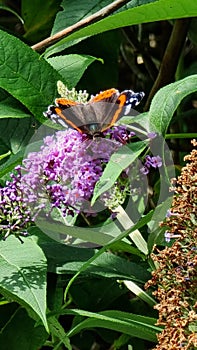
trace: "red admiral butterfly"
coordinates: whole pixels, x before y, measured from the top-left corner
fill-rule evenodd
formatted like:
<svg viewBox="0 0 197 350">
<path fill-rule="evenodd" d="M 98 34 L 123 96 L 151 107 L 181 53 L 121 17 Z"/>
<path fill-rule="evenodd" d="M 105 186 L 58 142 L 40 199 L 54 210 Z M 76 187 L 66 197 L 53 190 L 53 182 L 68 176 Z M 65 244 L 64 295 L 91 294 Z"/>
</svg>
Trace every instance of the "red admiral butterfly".
<svg viewBox="0 0 197 350">
<path fill-rule="evenodd" d="M 79 132 L 87 135 L 91 138 L 101 135 L 102 132 L 113 126 L 120 117 L 129 113 L 131 108 L 132 108 L 139 104 L 144 95 L 143 91 L 135 93 L 131 90 L 125 90 L 121 92 L 113 88 L 112 89 L 106 90 L 91 98 L 88 102 L 84 103 L 74 101 L 64 98 L 58 98 L 55 100 L 56 106 L 50 105 L 44 115 L 56 123 L 60 124 L 65 127 L 71 127 L 75 129 Z"/>
</svg>

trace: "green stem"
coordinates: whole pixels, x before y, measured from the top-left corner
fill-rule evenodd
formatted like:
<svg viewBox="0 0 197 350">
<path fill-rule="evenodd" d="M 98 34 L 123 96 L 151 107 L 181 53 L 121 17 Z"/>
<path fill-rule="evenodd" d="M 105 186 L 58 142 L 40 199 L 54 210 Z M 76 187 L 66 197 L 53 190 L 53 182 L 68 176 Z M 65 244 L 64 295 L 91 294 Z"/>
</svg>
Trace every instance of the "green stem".
<svg viewBox="0 0 197 350">
<path fill-rule="evenodd" d="M 165 135 L 165 139 L 182 139 L 182 138 L 186 139 L 190 139 L 197 138 L 197 133 L 178 133 L 174 134 L 167 134 Z"/>
<path fill-rule="evenodd" d="M 0 155 L 0 160 L 1 160 L 10 155 L 11 153 L 11 151 L 8 151 L 7 153 Z"/>
</svg>

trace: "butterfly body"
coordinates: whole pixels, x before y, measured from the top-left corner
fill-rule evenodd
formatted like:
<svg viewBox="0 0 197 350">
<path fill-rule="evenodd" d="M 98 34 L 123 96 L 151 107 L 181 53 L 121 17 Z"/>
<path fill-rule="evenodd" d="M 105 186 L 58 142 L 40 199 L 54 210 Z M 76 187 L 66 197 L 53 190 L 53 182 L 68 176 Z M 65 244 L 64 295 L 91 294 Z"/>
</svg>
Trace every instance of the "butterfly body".
<svg viewBox="0 0 197 350">
<path fill-rule="evenodd" d="M 129 113 L 130 110 L 139 103 L 144 96 L 143 92 L 134 93 L 132 90 L 126 90 L 120 93 L 117 89 L 111 88 L 113 89 L 106 90 L 91 98 L 88 102 L 84 103 L 70 100 L 65 98 L 58 98 L 55 100 L 56 106 L 50 105 L 44 115 L 56 123 L 60 124 L 64 127 L 70 127 L 77 130 L 79 132 L 87 135 L 91 138 L 102 134 L 102 132 L 113 126 L 120 117 Z"/>
<path fill-rule="evenodd" d="M 101 123 L 97 123 L 91 122 L 91 123 L 87 125 L 88 124 L 82 125 L 80 126 L 80 130 L 81 132 L 91 136 L 100 135 L 102 128 L 102 127 Z"/>
</svg>

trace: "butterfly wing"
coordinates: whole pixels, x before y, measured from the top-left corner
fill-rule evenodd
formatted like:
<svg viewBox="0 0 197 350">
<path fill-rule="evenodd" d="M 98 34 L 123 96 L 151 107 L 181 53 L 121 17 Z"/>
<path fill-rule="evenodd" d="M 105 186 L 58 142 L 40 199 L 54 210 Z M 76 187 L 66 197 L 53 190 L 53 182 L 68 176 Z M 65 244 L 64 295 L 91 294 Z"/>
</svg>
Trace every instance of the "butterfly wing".
<svg viewBox="0 0 197 350">
<path fill-rule="evenodd" d="M 81 133 L 82 133 L 80 127 L 83 122 L 83 115 L 81 111 L 82 104 L 75 101 L 70 100 L 63 98 L 59 98 L 55 100 L 56 106 L 50 105 L 44 115 L 50 119 L 54 122 L 59 124 L 66 128 L 69 126 L 70 127 L 75 129 Z"/>
<path fill-rule="evenodd" d="M 108 121 L 114 113 L 115 105 L 118 95 L 118 90 L 114 89 L 110 89 L 100 93 L 94 97 L 87 103 L 85 104 L 73 101 L 63 98 L 58 98 L 55 100 L 56 106 L 51 105 L 48 109 L 44 114 L 45 116 L 49 118 L 56 123 L 60 124 L 65 127 L 69 126 L 75 129 L 81 133 L 84 133 L 92 135 L 101 132 L 102 126 L 105 123 L 105 130 L 110 124 Z"/>
<path fill-rule="evenodd" d="M 98 123 L 100 132 L 101 132 L 107 129 L 115 123 L 114 121 L 112 124 L 112 119 L 117 120 L 118 118 L 121 107 L 117 104 L 117 100 L 119 95 L 119 91 L 113 88 L 104 91 L 100 93 L 91 99 L 88 104 L 90 104 L 94 110 L 97 123 Z"/>
<path fill-rule="evenodd" d="M 102 132 L 114 125 L 118 119 L 124 115 L 128 114 L 132 108 L 139 104 L 141 100 L 144 96 L 144 92 L 139 92 L 135 93 L 131 90 L 125 90 L 119 94 L 119 91 L 115 89 L 109 89 L 99 94 L 94 97 L 89 101 L 94 107 L 97 122 L 100 123 L 100 131 Z"/>
<path fill-rule="evenodd" d="M 145 95 L 144 92 L 135 92 L 131 90 L 124 90 L 124 91 L 120 93 L 119 98 L 121 99 L 123 94 L 124 98 L 126 97 L 126 100 L 123 111 L 125 116 L 126 115 L 130 113 L 128 112 L 132 111 L 130 110 L 139 104 Z"/>
<path fill-rule="evenodd" d="M 89 102 L 88 103 L 105 102 L 111 103 L 115 103 L 119 94 L 118 90 L 114 88 L 106 90 L 102 92 L 101 92 L 95 96 L 91 98 Z"/>
<path fill-rule="evenodd" d="M 55 100 L 56 106 L 49 106 L 47 111 L 43 114 L 56 123 L 58 123 L 65 127 L 69 126 L 75 129 L 79 132 L 88 134 L 92 136 L 96 134 L 104 131 L 114 125 L 121 116 L 128 114 L 132 107 L 136 106 L 144 96 L 143 92 L 134 93 L 132 90 L 126 90 L 120 93 L 117 89 L 112 88 L 104 91 L 93 97 L 92 97 L 88 103 L 81 103 L 63 98 L 59 98 Z"/>
</svg>

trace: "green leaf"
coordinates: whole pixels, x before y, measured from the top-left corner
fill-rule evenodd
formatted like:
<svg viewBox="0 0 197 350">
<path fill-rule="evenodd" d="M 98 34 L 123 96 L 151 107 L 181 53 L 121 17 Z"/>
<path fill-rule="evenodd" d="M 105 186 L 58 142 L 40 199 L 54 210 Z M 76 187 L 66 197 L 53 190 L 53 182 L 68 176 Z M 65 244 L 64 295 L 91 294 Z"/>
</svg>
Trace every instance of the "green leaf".
<svg viewBox="0 0 197 350">
<path fill-rule="evenodd" d="M 0 10 L 7 11 L 13 14 L 19 19 L 22 24 L 24 24 L 24 22 L 21 16 L 15 11 L 9 7 L 4 5 L 0 4 Z"/>
<path fill-rule="evenodd" d="M 174 83 L 168 85 L 160 89 L 156 94 L 153 99 L 150 107 L 149 114 L 150 125 L 151 131 L 155 131 L 163 135 L 165 135 L 166 132 L 173 115 L 183 98 L 193 92 L 197 91 L 197 75 L 192 75 L 185 78 Z"/>
<path fill-rule="evenodd" d="M 0 90 L 0 119 L 7 118 L 24 118 L 29 117 L 32 115 L 26 111 L 25 112 L 24 106 L 6 92 L 5 90 L 1 89 Z"/>
<path fill-rule="evenodd" d="M 86 270 L 87 273 L 94 273 L 106 278 L 110 278 L 125 279 L 129 278 L 129 280 L 135 281 L 138 283 L 143 283 L 149 279 L 149 273 L 142 267 L 138 264 L 133 262 L 126 261 L 126 260 L 120 257 L 114 255 L 110 253 L 103 253 L 102 255 L 92 262 Z"/>
<path fill-rule="evenodd" d="M 93 311 L 104 310 L 108 309 L 109 305 L 116 305 L 117 299 L 122 301 L 123 298 L 125 302 L 126 300 L 127 289 L 118 283 L 115 279 L 111 279 L 101 278 L 90 276 L 89 278 L 85 278 L 81 277 L 77 282 L 71 286 L 69 293 L 77 308 Z"/>
<path fill-rule="evenodd" d="M 75 259 L 78 261 L 87 261 L 95 252 L 95 250 L 86 248 L 85 250 L 77 247 L 71 246 L 63 245 L 54 241 L 54 236 L 52 240 L 52 238 L 45 234 L 36 226 L 28 228 L 28 232 L 40 239 L 36 240 L 36 241 L 41 247 L 45 253 L 49 260 L 49 267 L 51 272 L 59 272 L 58 267 L 63 265 L 65 261 L 65 256 L 69 256 L 71 260 Z M 140 257 L 144 259 L 144 254 L 140 253 L 138 249 L 132 246 L 130 242 L 128 243 L 124 241 L 118 241 L 113 244 L 113 247 L 110 247 L 113 252 L 120 251 L 127 252 Z M 54 252 L 59 248 L 59 254 L 57 254 L 55 259 Z M 58 263 L 56 267 L 56 258 Z M 57 249 L 56 247 L 57 244 Z"/>
<path fill-rule="evenodd" d="M 63 220 L 58 219 L 58 221 L 48 218 L 46 221 L 46 218 L 37 216 L 35 223 L 40 229 L 55 240 L 59 242 L 66 243 L 69 245 L 80 247 L 84 247 L 89 246 L 90 243 L 95 244 L 100 246 L 104 246 L 108 244 L 113 241 L 114 237 L 118 238 L 121 234 L 121 231 L 117 224 L 118 223 L 122 223 L 121 217 L 118 215 L 116 221 L 109 221 L 106 225 L 105 222 L 102 226 L 88 227 L 81 227 L 70 225 L 66 220 L 66 218 L 62 217 Z M 146 255 L 148 252 L 146 242 L 138 231 L 134 231 L 131 238 L 134 242 L 139 250 L 137 254 L 136 249 L 131 252 L 139 256 L 141 251 Z M 134 223 L 130 220 L 126 228 L 133 227 Z M 125 237 L 123 243 L 130 243 Z M 122 242 L 117 245 L 115 246 L 122 246 Z M 125 228 L 123 224 L 123 228 Z"/>
<path fill-rule="evenodd" d="M 1 165 L 0 166 L 0 178 L 9 173 L 14 169 L 17 165 L 22 163 L 24 152 L 24 150 L 20 150 L 19 152 L 13 155 L 11 155 L 7 161 Z"/>
<path fill-rule="evenodd" d="M 61 56 L 50 58 L 49 57 L 48 61 L 62 76 L 67 83 L 67 87 L 70 88 L 75 87 L 81 78 L 83 74 L 89 65 L 97 59 L 94 57 L 86 55 L 82 55 L 72 54 L 70 55 Z"/>
<path fill-rule="evenodd" d="M 4 175 L 13 170 L 16 165 L 21 164 L 23 157 L 25 148 L 35 131 L 35 122 L 33 118 L 16 119 L 12 118 L 13 119 L 0 119 L 0 153 L 3 154 L 7 152 L 12 152 L 9 158 L 3 163 L 1 161 L 0 170 L 0 177 L 4 176 Z"/>
<path fill-rule="evenodd" d="M 0 348 L 6 350 L 16 349 L 25 350 L 36 350 L 41 348 L 45 342 L 48 337 L 48 334 L 43 326 L 35 326 L 35 321 L 29 317 L 25 309 L 20 307 L 19 306 L 17 310 L 13 310 L 12 314 L 10 314 L 8 320 L 6 316 L 8 312 L 11 305 L 17 305 L 13 303 L 8 305 L 0 307 L 1 313 L 1 322 L 4 321 L 4 323 L 2 326 L 0 334 Z"/>
<path fill-rule="evenodd" d="M 80 331 L 84 329 L 98 327 L 110 329 L 123 333 L 130 335 L 130 336 L 139 338 L 154 342 L 158 341 L 155 334 L 163 330 L 155 325 L 157 320 L 153 318 L 114 310 L 105 311 L 98 313 L 94 313 L 86 311 L 80 310 L 65 310 L 63 314 L 71 314 L 84 316 L 89 318 L 81 322 L 71 329 L 68 333 L 69 337 L 79 333 Z"/>
<path fill-rule="evenodd" d="M 80 3 L 80 11 L 77 3 L 69 0 L 63 0 L 61 4 L 63 10 L 59 11 L 56 17 L 52 31 L 52 35 L 57 33 L 74 24 L 79 22 L 81 20 L 92 15 L 106 6 L 112 3 L 110 0 L 101 0 L 103 1 L 97 0 L 82 0 Z M 116 12 L 123 11 L 129 8 L 133 8 L 136 6 L 142 5 L 151 2 L 158 1 L 156 0 L 133 0 L 128 3 L 120 8 L 118 11 L 113 11 Z M 59 48 L 53 52 L 59 52 L 72 45 L 78 43 L 85 38 L 81 37 L 71 42 L 73 43 L 67 42 L 63 43 Z"/>
<path fill-rule="evenodd" d="M 134 131 L 136 135 L 139 139 L 143 139 L 145 135 L 146 139 L 147 137 L 148 132 L 150 132 L 150 127 L 149 116 L 148 112 L 144 112 L 146 113 L 141 113 L 137 115 L 133 116 L 124 116 L 118 120 L 116 124 L 119 125 L 127 125 L 128 130 Z"/>
<path fill-rule="evenodd" d="M 61 4 L 62 9 L 57 14 L 54 24 L 52 32 L 52 34 L 54 34 L 60 31 L 73 24 L 78 22 L 83 19 L 91 15 L 100 10 L 111 3 L 111 0 L 81 0 L 80 3 L 80 9 L 77 2 L 74 2 L 70 0 L 63 0 Z M 159 0 L 133 0 L 124 5 L 117 11 L 122 11 L 126 9 L 152 2 L 157 1 Z"/>
<path fill-rule="evenodd" d="M 81 0 L 80 2 L 80 6 L 79 8 L 79 3 L 71 1 L 72 0 L 62 0 L 61 5 L 61 10 L 57 13 L 56 17 L 52 31 L 52 35 L 60 31 L 73 24 L 78 22 L 84 18 L 87 17 L 96 12 L 111 2 L 111 0 Z"/>
<path fill-rule="evenodd" d="M 145 269 L 134 262 L 130 262 L 111 253 L 104 253 L 91 263 L 85 271 L 84 274 L 86 276 L 100 276 L 104 278 L 122 279 L 126 279 L 140 283 L 144 284 L 150 277 L 150 275 Z M 64 246 L 64 245 L 54 242 L 50 243 L 40 244 L 48 260 L 48 267 L 50 272 L 55 272 L 59 274 L 71 274 L 76 273 L 89 258 L 94 255 L 94 252 L 86 249 L 77 248 Z"/>
<path fill-rule="evenodd" d="M 47 55 L 50 55 L 63 49 L 57 47 L 61 45 L 69 42 L 71 46 L 74 40 L 97 34 L 117 28 L 144 23 L 152 22 L 156 21 L 167 20 L 176 18 L 195 17 L 197 13 L 197 2 L 192 0 L 188 0 L 187 3 L 183 0 L 160 0 L 153 2 L 132 8 L 129 9 L 104 18 L 104 19 L 83 28 L 63 39 L 48 49 L 46 52 Z"/>
<path fill-rule="evenodd" d="M 28 108 L 29 111 L 39 119 L 43 119 L 42 114 L 55 98 L 57 94 L 57 89 L 56 85 L 58 80 L 61 80 L 61 76 L 53 69 L 49 63 L 48 63 L 30 48 L 18 39 L 5 32 L 0 30 L 1 41 L 0 50 L 0 87 L 7 91 Z"/>
<path fill-rule="evenodd" d="M 59 348 L 59 346 L 58 345 L 64 344 L 68 350 L 72 350 L 69 339 L 64 329 L 61 324 L 60 324 L 56 318 L 56 317 L 53 316 L 49 318 L 49 328 L 51 333 L 55 338 L 60 339 L 60 343 L 54 348 L 54 350 L 56 349 L 58 350 Z"/>
<path fill-rule="evenodd" d="M 144 259 L 144 254 L 139 251 L 139 249 L 133 246 L 132 246 L 130 242 L 128 243 L 123 240 L 124 241 L 119 241 L 118 243 L 118 241 L 113 244 L 113 247 L 111 247 L 111 250 L 116 252 L 117 251 L 123 251 L 124 253 L 128 253 L 139 256 L 140 257 L 143 259 Z"/>
<path fill-rule="evenodd" d="M 153 213 L 151 212 L 148 213 L 148 214 L 143 217 L 132 227 L 125 231 L 124 231 L 121 233 L 105 246 L 100 249 L 96 254 L 83 264 L 81 268 L 78 271 L 71 279 L 68 284 L 65 291 L 65 299 L 66 301 L 66 296 L 70 287 L 75 280 L 78 276 L 79 274 L 83 272 L 89 267 L 92 262 L 105 252 L 106 249 L 114 248 L 112 247 L 119 241 L 123 239 L 131 233 L 134 232 L 145 225 L 149 222 L 151 218 Z"/>
<path fill-rule="evenodd" d="M 25 32 L 24 37 L 29 41 L 33 42 L 38 41 L 50 34 L 51 27 L 53 24 L 54 18 L 59 8 L 60 0 L 50 0 L 44 1 L 36 0 L 32 1 L 26 0 L 21 0 L 21 8 L 22 16 L 24 20 L 24 26 Z"/>
<path fill-rule="evenodd" d="M 151 297 L 141 288 L 135 283 L 131 281 L 123 280 L 125 281 L 123 281 L 125 285 L 130 291 L 141 299 L 143 300 L 152 307 L 156 304 L 156 301 Z"/>
<path fill-rule="evenodd" d="M 34 122 L 33 118 L 27 118 L 23 119 L 4 119 L 0 120 L 0 138 L 14 154 L 15 154 L 28 144 L 30 138 L 31 138 L 35 131 Z"/>
<path fill-rule="evenodd" d="M 97 183 L 96 184 L 94 191 L 94 193 L 91 204 L 93 205 L 98 197 L 103 193 L 108 190 L 112 187 L 114 183 L 122 172 L 124 170 L 131 164 L 135 161 L 137 157 L 141 154 L 146 147 L 148 142 L 142 141 L 139 142 L 133 143 L 132 145 L 128 146 L 122 146 L 117 152 L 112 155 L 101 177 Z"/>
<path fill-rule="evenodd" d="M 22 243 L 11 235 L 6 241 L 0 241 L 0 263 L 1 267 L 0 274 L 0 291 L 4 296 L 17 302 L 27 309 L 30 308 L 42 321 L 46 329 L 48 329 L 46 318 L 46 259 L 40 247 L 30 238 L 25 238 L 23 245 Z"/>
<path fill-rule="evenodd" d="M 97 227 L 90 227 L 86 228 L 84 227 L 70 226 L 54 220 L 51 221 L 41 217 L 37 217 L 35 222 L 38 227 L 44 232 L 54 239 L 58 241 L 64 241 L 68 238 L 67 244 L 78 245 L 81 243 L 93 243 L 97 245 L 102 246 L 108 244 L 114 237 L 119 235 L 121 231 L 116 227 L 115 227 L 113 223 L 108 225 L 96 228 Z M 76 241 L 69 241 L 69 237 L 65 236 L 71 236 L 77 239 Z M 113 227 L 115 229 L 112 231 Z"/>
</svg>

